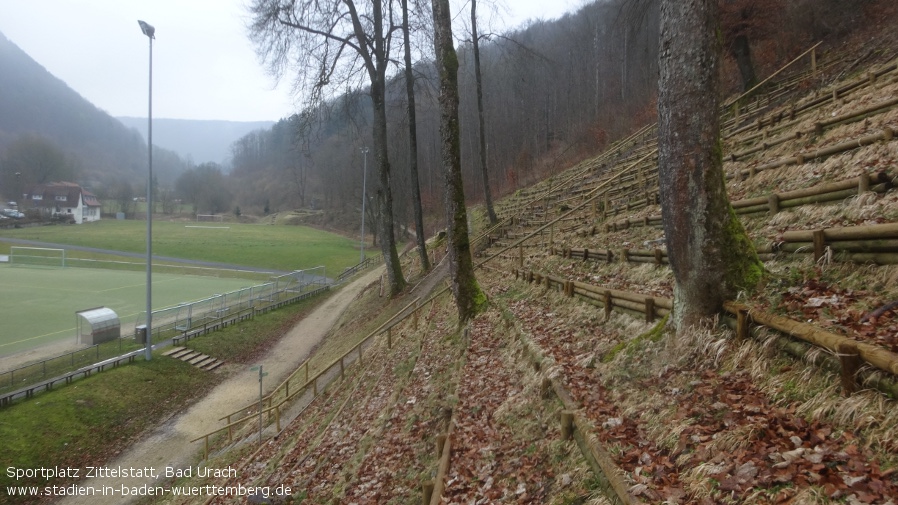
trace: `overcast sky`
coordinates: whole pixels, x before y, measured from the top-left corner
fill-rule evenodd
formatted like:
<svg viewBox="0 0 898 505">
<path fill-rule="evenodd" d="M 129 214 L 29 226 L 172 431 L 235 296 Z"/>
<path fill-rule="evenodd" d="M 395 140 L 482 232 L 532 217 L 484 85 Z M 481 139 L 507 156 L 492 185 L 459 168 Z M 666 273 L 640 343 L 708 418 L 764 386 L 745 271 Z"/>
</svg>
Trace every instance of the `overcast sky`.
<svg viewBox="0 0 898 505">
<path fill-rule="evenodd" d="M 242 121 L 275 120 L 288 116 L 298 108 L 296 99 L 290 96 L 288 82 L 278 85 L 258 60 L 246 35 L 246 0 L 0 0 L 0 32 L 53 74 L 95 105 L 114 116 L 147 117 L 148 39 L 141 33 L 137 20 L 142 19 L 156 27 L 156 38 L 153 45 L 153 116 L 157 118 L 212 119 Z M 505 26 L 517 27 L 527 20 L 557 18 L 581 4 L 581 0 L 506 0 Z M 485 0 L 478 2 L 478 13 L 485 11 Z"/>
</svg>

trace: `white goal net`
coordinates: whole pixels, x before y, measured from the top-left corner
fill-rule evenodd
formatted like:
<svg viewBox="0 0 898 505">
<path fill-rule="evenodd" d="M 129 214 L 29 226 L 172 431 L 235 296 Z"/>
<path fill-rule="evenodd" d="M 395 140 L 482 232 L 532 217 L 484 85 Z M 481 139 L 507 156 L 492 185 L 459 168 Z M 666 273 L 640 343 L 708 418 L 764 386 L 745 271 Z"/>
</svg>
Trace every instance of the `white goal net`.
<svg viewBox="0 0 898 505">
<path fill-rule="evenodd" d="M 10 246 L 9 263 L 13 265 L 45 266 L 56 267 L 65 267 L 66 255 L 64 249 L 50 248 L 15 246 Z"/>
</svg>

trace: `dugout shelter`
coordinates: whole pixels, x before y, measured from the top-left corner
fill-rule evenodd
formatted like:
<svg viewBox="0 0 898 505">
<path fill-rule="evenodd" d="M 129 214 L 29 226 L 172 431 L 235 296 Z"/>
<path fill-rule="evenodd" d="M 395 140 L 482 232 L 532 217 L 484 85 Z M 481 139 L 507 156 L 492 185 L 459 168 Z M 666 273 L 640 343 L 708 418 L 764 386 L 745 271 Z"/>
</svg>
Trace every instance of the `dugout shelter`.
<svg viewBox="0 0 898 505">
<path fill-rule="evenodd" d="M 84 344 L 93 345 L 120 338 L 121 334 L 121 324 L 118 316 L 112 309 L 105 307 L 97 307 L 76 312 L 78 337 L 79 343 Z"/>
</svg>

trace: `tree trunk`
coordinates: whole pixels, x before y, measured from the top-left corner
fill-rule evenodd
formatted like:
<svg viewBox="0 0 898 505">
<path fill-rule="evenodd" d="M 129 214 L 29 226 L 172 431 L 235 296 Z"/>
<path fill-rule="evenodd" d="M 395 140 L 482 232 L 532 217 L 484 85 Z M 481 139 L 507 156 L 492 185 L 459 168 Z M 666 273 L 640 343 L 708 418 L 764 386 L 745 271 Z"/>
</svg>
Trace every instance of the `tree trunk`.
<svg viewBox="0 0 898 505">
<path fill-rule="evenodd" d="M 418 158 L 416 108 L 414 88 L 414 79 L 410 46 L 410 32 L 408 8 L 408 0 L 402 0 L 403 22 L 403 27 L 406 88 L 408 106 L 409 136 L 409 167 L 411 179 L 411 190 L 413 199 L 416 241 L 424 273 L 430 269 L 430 262 L 426 248 L 422 206 L 418 173 Z"/>
<path fill-rule="evenodd" d="M 662 0 L 659 108 L 659 182 L 664 228 L 670 264 L 675 278 L 673 324 L 679 331 L 700 324 L 721 310 L 723 302 L 743 289 L 751 289 L 761 277 L 762 269 L 753 247 L 731 207 L 727 196 L 723 171 L 718 110 L 720 45 L 718 39 L 718 9 L 716 0 L 700 0 L 685 2 L 678 0 Z"/>
<path fill-rule="evenodd" d="M 735 60 L 739 69 L 742 81 L 742 91 L 747 91 L 757 84 L 757 79 L 752 60 L 748 37 L 743 34 L 736 37 L 731 48 L 731 53 Z"/>
<path fill-rule="evenodd" d="M 380 213 L 377 223 L 381 249 L 386 267 L 390 297 L 398 294 L 405 286 L 405 281 L 399 260 L 394 232 L 393 205 L 390 168 L 387 150 L 387 125 L 384 88 L 384 80 L 372 84 L 374 151 L 376 161 L 379 171 L 379 186 L 376 191 L 377 207 Z"/>
<path fill-rule="evenodd" d="M 476 0 L 471 0 L 471 21 L 475 77 L 477 101 L 477 107 L 479 126 L 479 152 L 485 202 L 490 225 L 496 225 L 497 219 L 493 205 L 490 187 L 486 151 L 484 106 L 483 105 L 482 76 L 480 60 L 479 43 L 479 38 L 477 28 Z"/>
<path fill-rule="evenodd" d="M 449 4 L 448 0 L 431 0 L 435 29 L 435 50 L 440 81 L 439 103 L 440 113 L 441 155 L 446 186 L 446 207 L 448 227 L 448 254 L 451 278 L 451 285 L 458 311 L 460 324 L 470 319 L 486 306 L 486 299 L 477 282 L 474 271 L 468 232 L 463 184 L 461 174 L 458 81 L 458 60 L 453 45 Z"/>
</svg>

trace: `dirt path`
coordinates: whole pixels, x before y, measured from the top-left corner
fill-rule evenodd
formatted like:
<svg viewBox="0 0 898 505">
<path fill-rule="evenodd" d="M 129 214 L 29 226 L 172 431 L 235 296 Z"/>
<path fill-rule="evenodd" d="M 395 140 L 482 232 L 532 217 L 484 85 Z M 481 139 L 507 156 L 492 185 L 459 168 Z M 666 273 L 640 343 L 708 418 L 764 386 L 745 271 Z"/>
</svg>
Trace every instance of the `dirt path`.
<svg viewBox="0 0 898 505">
<path fill-rule="evenodd" d="M 129 489 L 146 485 L 151 486 L 159 485 L 167 467 L 184 470 L 192 468 L 194 476 L 197 472 L 196 460 L 202 444 L 189 441 L 222 426 L 219 418 L 258 398 L 258 374 L 247 369 L 226 380 L 185 412 L 171 419 L 114 461 L 107 464 L 106 468 L 121 472 L 148 474 L 151 467 L 160 480 L 144 477 L 100 477 L 82 480 L 79 485 L 95 492 L 93 496 L 69 497 L 58 502 L 65 505 L 98 504 L 118 504 L 134 502 L 139 496 L 123 496 L 122 487 Z M 333 326 L 341 314 L 363 289 L 380 276 L 382 268 L 377 268 L 343 288 L 295 326 L 260 361 L 268 375 L 263 384 L 270 389 L 277 385 L 302 362 Z M 104 488 L 108 495 L 102 496 Z"/>
</svg>

